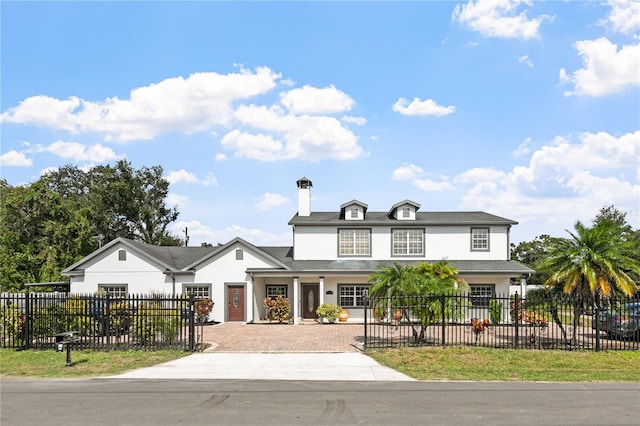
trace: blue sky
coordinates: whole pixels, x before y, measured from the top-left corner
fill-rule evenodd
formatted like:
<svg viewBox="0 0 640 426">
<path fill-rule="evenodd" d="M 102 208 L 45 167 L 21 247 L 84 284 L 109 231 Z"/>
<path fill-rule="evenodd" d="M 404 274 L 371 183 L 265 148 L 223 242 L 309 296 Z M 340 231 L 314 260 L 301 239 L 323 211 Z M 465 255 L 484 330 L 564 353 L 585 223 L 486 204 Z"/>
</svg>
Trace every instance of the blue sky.
<svg viewBox="0 0 640 426">
<path fill-rule="evenodd" d="M 564 236 L 576 220 L 591 221 L 600 208 L 612 204 L 626 212 L 630 224 L 640 229 L 640 2 L 485 1 L 454 2 L 1 2 L 1 176 L 14 186 L 34 181 L 44 172 L 70 163 L 85 168 L 127 159 L 136 167 L 161 165 L 171 183 L 170 205 L 177 205 L 181 216 L 172 231 L 177 234 L 188 227 L 191 244 L 226 242 L 238 235 L 257 245 L 291 244 L 291 230 L 287 223 L 297 210 L 296 180 L 304 176 L 312 180 L 312 211 L 336 211 L 342 203 L 358 198 L 373 211 L 387 211 L 395 203 L 408 198 L 422 205 L 421 211 L 483 210 L 521 222 L 511 230 L 513 243 L 543 235 Z"/>
</svg>

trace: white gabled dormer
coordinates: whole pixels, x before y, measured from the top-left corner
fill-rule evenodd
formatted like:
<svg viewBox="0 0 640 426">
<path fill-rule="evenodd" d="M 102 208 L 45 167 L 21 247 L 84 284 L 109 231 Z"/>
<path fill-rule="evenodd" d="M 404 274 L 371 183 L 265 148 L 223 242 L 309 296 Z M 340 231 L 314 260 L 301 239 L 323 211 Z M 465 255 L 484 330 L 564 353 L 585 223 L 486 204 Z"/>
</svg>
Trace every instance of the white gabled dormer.
<svg viewBox="0 0 640 426">
<path fill-rule="evenodd" d="M 412 221 L 416 219 L 417 210 L 422 206 L 418 203 L 414 202 L 410 200 L 404 200 L 393 205 L 388 214 L 389 217 L 395 219 L 399 221 L 405 220 Z"/>
<path fill-rule="evenodd" d="M 357 200 L 353 200 L 340 205 L 340 218 L 346 220 L 357 220 L 361 221 L 365 219 L 366 210 L 368 209 L 368 205 Z"/>
<path fill-rule="evenodd" d="M 298 215 L 307 217 L 311 215 L 310 206 L 310 189 L 312 186 L 312 182 L 304 176 L 296 182 L 299 189 L 298 194 Z"/>
</svg>

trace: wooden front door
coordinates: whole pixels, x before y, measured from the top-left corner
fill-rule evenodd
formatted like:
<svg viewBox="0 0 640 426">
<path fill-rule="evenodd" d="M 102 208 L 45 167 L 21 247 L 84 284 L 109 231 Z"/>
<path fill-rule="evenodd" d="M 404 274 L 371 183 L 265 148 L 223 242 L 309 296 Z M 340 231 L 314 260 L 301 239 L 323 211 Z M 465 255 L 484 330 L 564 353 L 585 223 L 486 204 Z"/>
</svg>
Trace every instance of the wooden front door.
<svg viewBox="0 0 640 426">
<path fill-rule="evenodd" d="M 303 319 L 317 319 L 316 309 L 318 308 L 319 304 L 319 284 L 302 284 L 302 293 Z"/>
<path fill-rule="evenodd" d="M 245 305 L 244 286 L 228 286 L 227 303 L 228 303 L 227 320 L 230 321 L 245 321 Z"/>
</svg>

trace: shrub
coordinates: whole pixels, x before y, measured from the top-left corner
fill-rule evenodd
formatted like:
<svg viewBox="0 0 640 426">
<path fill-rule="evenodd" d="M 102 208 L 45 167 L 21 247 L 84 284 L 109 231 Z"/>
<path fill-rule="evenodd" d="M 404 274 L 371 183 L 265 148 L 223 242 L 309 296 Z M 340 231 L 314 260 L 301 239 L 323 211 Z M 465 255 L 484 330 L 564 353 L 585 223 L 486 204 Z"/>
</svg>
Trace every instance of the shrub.
<svg viewBox="0 0 640 426">
<path fill-rule="evenodd" d="M 266 309 L 267 313 L 267 318 L 271 323 L 272 319 L 281 323 L 289 320 L 291 307 L 288 298 L 282 296 L 278 296 L 275 299 L 271 298 L 265 298 L 263 304 Z"/>
<path fill-rule="evenodd" d="M 316 314 L 319 320 L 326 319 L 330 323 L 335 322 L 338 317 L 340 313 L 341 307 L 335 304 L 321 304 L 316 310 Z"/>
<path fill-rule="evenodd" d="M 490 319 L 492 324 L 498 324 L 502 321 L 503 304 L 497 300 L 491 299 L 489 302 L 489 313 Z"/>
</svg>

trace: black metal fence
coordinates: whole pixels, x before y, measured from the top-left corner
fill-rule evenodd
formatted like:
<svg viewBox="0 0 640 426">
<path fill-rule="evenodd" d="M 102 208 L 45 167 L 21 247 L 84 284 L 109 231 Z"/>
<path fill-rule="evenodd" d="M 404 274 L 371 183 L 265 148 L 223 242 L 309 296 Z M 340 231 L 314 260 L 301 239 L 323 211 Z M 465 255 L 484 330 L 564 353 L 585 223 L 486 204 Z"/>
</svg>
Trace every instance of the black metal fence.
<svg viewBox="0 0 640 426">
<path fill-rule="evenodd" d="M 640 350 L 640 300 L 631 298 L 609 298 L 590 301 L 568 295 L 552 295 L 539 293 L 523 299 L 518 294 L 489 297 L 474 297 L 467 294 L 444 294 L 415 297 L 397 297 L 367 298 L 365 310 L 364 339 L 364 349 L 406 346 L 444 346 L 467 345 L 500 348 L 583 350 Z"/>
<path fill-rule="evenodd" d="M 124 298 L 118 298 L 101 295 L 83 295 L 63 293 L 29 293 L 7 294 L 0 294 L 0 348 L 47 349 L 53 348 L 56 340 L 55 335 L 64 332 L 77 331 L 79 339 L 73 349 L 118 350 L 141 349 L 147 350 L 174 349 L 191 351 L 196 350 L 194 302 L 194 297 L 170 297 L 163 295 L 131 295 Z"/>
</svg>

